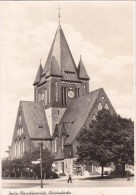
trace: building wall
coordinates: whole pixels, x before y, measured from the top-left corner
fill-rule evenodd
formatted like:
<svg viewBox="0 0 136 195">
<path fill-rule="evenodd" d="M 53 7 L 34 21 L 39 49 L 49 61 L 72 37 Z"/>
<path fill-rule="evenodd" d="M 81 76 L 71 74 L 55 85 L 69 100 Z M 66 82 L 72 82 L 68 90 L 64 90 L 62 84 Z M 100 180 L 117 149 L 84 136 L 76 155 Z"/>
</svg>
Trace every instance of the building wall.
<svg viewBox="0 0 136 195">
<path fill-rule="evenodd" d="M 57 107 L 59 108 L 54 107 L 50 107 L 52 108 L 45 109 L 45 111 L 49 127 L 51 136 L 53 135 L 55 128 L 56 124 L 59 124 L 60 121 L 66 109 L 67 108 L 61 108 Z"/>
</svg>

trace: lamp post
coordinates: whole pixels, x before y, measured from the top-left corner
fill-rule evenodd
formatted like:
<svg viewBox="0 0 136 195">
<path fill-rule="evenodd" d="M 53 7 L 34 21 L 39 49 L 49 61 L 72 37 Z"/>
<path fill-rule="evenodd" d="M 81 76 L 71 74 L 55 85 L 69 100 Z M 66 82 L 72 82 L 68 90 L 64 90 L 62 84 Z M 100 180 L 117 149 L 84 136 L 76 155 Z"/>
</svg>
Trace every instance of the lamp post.
<svg viewBox="0 0 136 195">
<path fill-rule="evenodd" d="M 40 165 L 41 179 L 41 188 L 43 188 L 43 184 L 42 175 L 42 168 L 43 170 L 42 165 L 42 153 L 43 143 L 41 141 L 40 146 Z"/>
</svg>

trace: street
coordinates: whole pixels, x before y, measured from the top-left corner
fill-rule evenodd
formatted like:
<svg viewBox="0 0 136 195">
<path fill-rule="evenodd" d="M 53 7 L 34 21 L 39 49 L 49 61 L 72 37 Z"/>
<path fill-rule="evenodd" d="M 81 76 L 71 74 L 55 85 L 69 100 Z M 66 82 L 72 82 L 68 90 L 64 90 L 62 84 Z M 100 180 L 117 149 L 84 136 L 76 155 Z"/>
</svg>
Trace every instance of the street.
<svg viewBox="0 0 136 195">
<path fill-rule="evenodd" d="M 43 188 L 57 188 L 61 187 L 62 188 L 66 188 L 71 187 L 69 188 L 78 187 L 133 187 L 134 185 L 134 177 L 131 177 L 129 181 L 128 182 L 126 178 L 121 178 L 105 179 L 97 178 L 90 176 L 92 177 L 85 177 L 81 176 L 75 177 L 72 178 L 72 183 L 67 183 L 67 176 L 56 179 L 48 180 L 43 180 Z M 17 180 L 2 180 L 2 187 L 5 188 L 40 188 L 40 180 L 23 180 L 19 179 Z"/>
</svg>

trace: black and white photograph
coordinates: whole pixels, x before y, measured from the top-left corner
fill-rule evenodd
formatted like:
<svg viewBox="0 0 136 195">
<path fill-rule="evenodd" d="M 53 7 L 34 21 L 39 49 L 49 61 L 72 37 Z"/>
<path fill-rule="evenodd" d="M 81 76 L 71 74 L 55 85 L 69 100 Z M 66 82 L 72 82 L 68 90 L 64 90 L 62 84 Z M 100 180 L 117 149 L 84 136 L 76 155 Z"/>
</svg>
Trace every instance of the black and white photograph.
<svg viewBox="0 0 136 195">
<path fill-rule="evenodd" d="M 1 173 L 1 195 L 54 195 L 59 194 L 64 195 L 69 194 L 74 195 L 78 194 L 101 195 L 117 194 L 124 195 L 135 195 L 135 171 L 134 148 L 134 129 L 135 111 L 134 113 L 135 89 L 135 58 L 134 54 L 135 40 L 135 1 L 0 1 L 0 25 L 1 23 L 0 42 L 1 63 L 0 70 L 0 114 L 1 133 L 0 137 Z"/>
</svg>

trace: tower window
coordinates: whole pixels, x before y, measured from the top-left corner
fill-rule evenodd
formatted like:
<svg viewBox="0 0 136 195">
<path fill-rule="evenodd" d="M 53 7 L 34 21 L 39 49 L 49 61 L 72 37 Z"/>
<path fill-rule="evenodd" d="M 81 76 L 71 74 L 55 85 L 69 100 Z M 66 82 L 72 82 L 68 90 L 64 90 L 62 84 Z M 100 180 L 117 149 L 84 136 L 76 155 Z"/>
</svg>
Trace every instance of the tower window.
<svg viewBox="0 0 136 195">
<path fill-rule="evenodd" d="M 98 111 L 102 110 L 102 104 L 100 102 L 98 105 Z"/>
<path fill-rule="evenodd" d="M 44 100 L 46 106 L 47 104 L 47 89 L 45 89 L 45 99 Z"/>
<path fill-rule="evenodd" d="M 49 104 L 50 102 L 50 81 L 49 83 L 48 89 L 49 97 Z"/>
<path fill-rule="evenodd" d="M 58 83 L 56 81 L 55 86 L 56 90 L 55 94 L 56 102 L 58 102 Z"/>
<path fill-rule="evenodd" d="M 44 101 L 45 97 L 44 90 L 41 94 L 41 101 Z"/>
<path fill-rule="evenodd" d="M 58 111 L 58 116 L 59 114 L 59 109 Z"/>
<path fill-rule="evenodd" d="M 84 92 L 86 92 L 86 85 L 84 83 Z"/>
<path fill-rule="evenodd" d="M 66 104 L 66 86 L 62 86 L 62 103 L 65 104 Z"/>
</svg>

